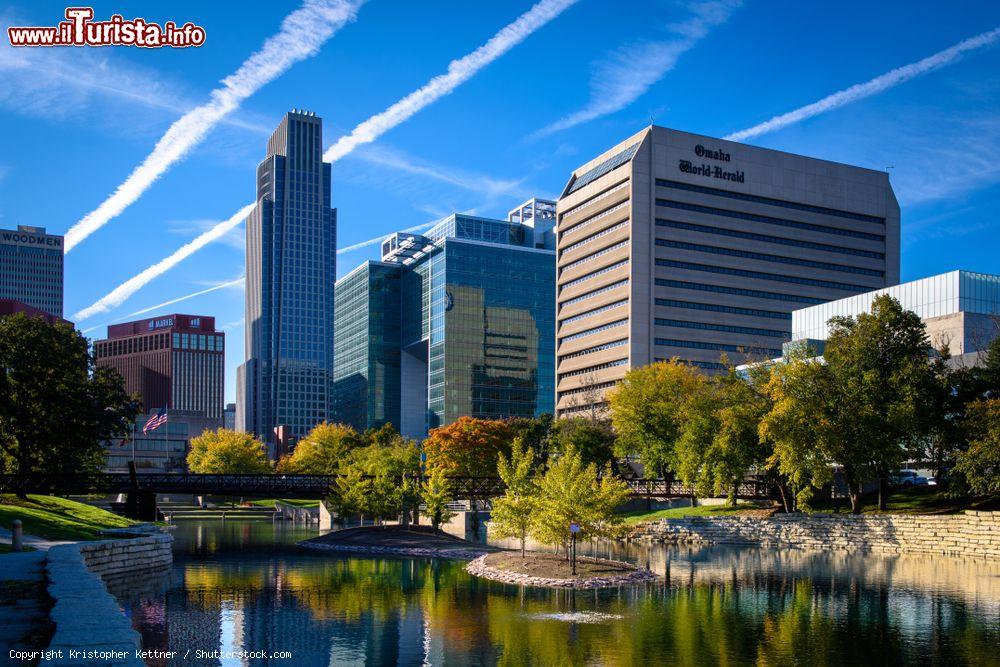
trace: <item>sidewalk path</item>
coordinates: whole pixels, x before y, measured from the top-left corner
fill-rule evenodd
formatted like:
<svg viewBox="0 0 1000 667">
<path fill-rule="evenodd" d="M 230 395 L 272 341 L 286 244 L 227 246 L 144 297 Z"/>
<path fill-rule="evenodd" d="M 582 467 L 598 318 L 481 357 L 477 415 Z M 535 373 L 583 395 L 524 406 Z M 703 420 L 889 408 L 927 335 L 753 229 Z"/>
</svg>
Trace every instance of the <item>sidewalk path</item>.
<svg viewBox="0 0 1000 667">
<path fill-rule="evenodd" d="M 44 539 L 25 535 L 24 545 L 34 547 L 35 551 L 0 554 L 0 649 L 5 657 L 12 650 L 38 650 L 46 647 L 51 629 L 49 618 L 50 599 L 47 594 L 44 570 L 48 548 L 67 542 Z M 9 544 L 11 537 L 9 530 L 0 529 L 0 541 Z"/>
</svg>

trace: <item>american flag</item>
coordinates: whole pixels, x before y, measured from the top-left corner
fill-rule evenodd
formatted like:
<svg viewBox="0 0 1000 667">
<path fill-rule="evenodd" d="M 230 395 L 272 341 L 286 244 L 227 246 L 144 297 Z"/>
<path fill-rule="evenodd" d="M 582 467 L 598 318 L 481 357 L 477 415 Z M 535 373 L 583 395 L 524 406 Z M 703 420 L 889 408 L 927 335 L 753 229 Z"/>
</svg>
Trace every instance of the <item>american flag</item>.
<svg viewBox="0 0 1000 667">
<path fill-rule="evenodd" d="M 156 429 L 167 422 L 167 416 L 166 409 L 164 406 L 146 422 L 143 428 L 143 434 Z"/>
</svg>

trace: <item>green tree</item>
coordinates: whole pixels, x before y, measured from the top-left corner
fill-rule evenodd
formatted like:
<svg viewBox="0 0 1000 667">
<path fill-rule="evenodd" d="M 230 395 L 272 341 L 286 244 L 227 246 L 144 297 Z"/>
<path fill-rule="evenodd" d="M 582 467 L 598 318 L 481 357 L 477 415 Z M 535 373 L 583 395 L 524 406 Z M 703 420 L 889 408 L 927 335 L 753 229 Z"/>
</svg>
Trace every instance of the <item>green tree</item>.
<svg viewBox="0 0 1000 667">
<path fill-rule="evenodd" d="M 494 500 L 490 516 L 489 531 L 491 537 L 499 539 L 508 538 L 515 538 L 519 540 L 522 560 L 525 555 L 526 542 L 535 518 L 539 503 L 538 490 L 534 477 L 535 455 L 533 448 L 525 448 L 522 440 L 519 436 L 514 441 L 510 457 L 501 454 L 498 460 L 497 473 L 506 486 L 504 495 Z"/>
<path fill-rule="evenodd" d="M 770 374 L 769 366 L 760 365 L 745 373 L 737 373 L 734 367 L 730 367 L 727 373 L 714 379 L 716 406 L 716 423 L 710 446 L 705 454 L 705 482 L 715 494 L 726 494 L 730 503 L 735 505 L 737 485 L 751 472 L 762 470 L 771 451 L 768 441 L 762 441 L 759 432 L 759 424 L 771 407 L 770 402 L 760 388 Z"/>
<path fill-rule="evenodd" d="M 984 494 L 1000 494 L 1000 398 L 995 398 L 970 404 L 968 426 L 970 436 L 968 448 L 959 454 L 956 469 L 964 478 L 973 493 Z"/>
<path fill-rule="evenodd" d="M 373 444 L 350 450 L 338 469 L 338 476 L 331 502 L 341 516 L 347 517 L 355 513 L 372 516 L 377 523 L 396 517 L 413 506 L 418 495 L 416 485 L 411 479 L 419 473 L 419 450 L 413 442 L 402 439 L 387 439 L 385 445 Z"/>
<path fill-rule="evenodd" d="M 0 456 L 5 473 L 28 474 L 34 472 L 59 473 L 93 472 L 101 468 L 104 460 L 103 443 L 129 434 L 140 409 L 136 401 L 125 393 L 121 377 L 112 369 L 95 366 L 94 358 L 89 352 L 88 341 L 68 323 L 50 325 L 40 318 L 16 314 L 0 318 Z"/>
<path fill-rule="evenodd" d="M 221 428 L 215 431 L 207 431 L 192 439 L 187 459 L 188 468 L 192 473 L 209 474 L 241 473 L 248 474 L 272 473 L 272 467 L 266 456 L 263 442 L 251 435 Z"/>
<path fill-rule="evenodd" d="M 689 397 L 700 391 L 705 379 L 698 369 L 673 359 L 630 370 L 609 397 L 612 422 L 617 437 L 616 444 L 617 454 L 623 456 L 632 453 L 639 454 L 648 476 L 655 474 L 663 475 L 664 469 L 676 463 L 675 447 L 682 434 L 685 412 Z"/>
<path fill-rule="evenodd" d="M 350 452 L 362 445 L 362 438 L 355 430 L 346 425 L 324 422 L 317 425 L 297 444 L 293 453 L 279 462 L 279 470 L 283 472 L 303 474 L 336 474 Z"/>
<path fill-rule="evenodd" d="M 610 464 L 614 469 L 615 465 L 614 447 L 615 437 L 609 423 L 589 419 L 585 417 L 569 417 L 555 421 L 552 431 L 552 439 L 555 444 L 555 449 L 562 453 L 572 449 L 576 450 L 581 456 L 585 464 L 593 463 L 601 469 Z"/>
<path fill-rule="evenodd" d="M 524 447 L 534 449 L 537 463 L 542 465 L 546 464 L 552 451 L 558 447 L 555 442 L 555 431 L 557 427 L 557 423 L 551 414 L 543 413 L 537 417 L 531 418 L 516 418 L 509 421 L 511 429 L 511 438 L 521 437 Z"/>
<path fill-rule="evenodd" d="M 808 501 L 808 484 L 817 485 L 831 481 L 831 465 L 840 464 L 854 512 L 859 512 L 863 483 L 875 479 L 886 480 L 891 472 L 910 456 L 919 455 L 929 436 L 941 386 L 935 366 L 928 357 L 931 350 L 923 323 L 915 313 L 905 311 L 895 299 L 881 295 L 874 300 L 870 313 L 863 313 L 856 319 L 845 317 L 830 319 L 831 330 L 824 353 L 825 362 L 794 358 L 779 371 L 769 386 L 774 407 L 761 424 L 761 435 L 773 440 L 778 467 L 799 489 L 800 499 Z M 884 482 L 879 507 L 885 508 Z"/>
<path fill-rule="evenodd" d="M 421 491 L 421 497 L 425 507 L 424 513 L 431 522 L 434 530 L 439 530 L 441 524 L 446 523 L 456 514 L 447 507 L 452 500 L 451 491 L 443 470 L 439 469 L 433 469 L 424 481 Z"/>
<path fill-rule="evenodd" d="M 539 491 L 537 516 L 531 531 L 532 537 L 545 544 L 558 545 L 565 549 L 569 540 L 569 524 L 575 522 L 581 527 L 577 538 L 584 539 L 616 536 L 622 525 L 622 518 L 615 510 L 629 498 L 629 489 L 624 481 L 609 474 L 598 478 L 596 465 L 585 465 L 577 452 L 570 450 L 556 460 L 538 482 Z"/>
</svg>

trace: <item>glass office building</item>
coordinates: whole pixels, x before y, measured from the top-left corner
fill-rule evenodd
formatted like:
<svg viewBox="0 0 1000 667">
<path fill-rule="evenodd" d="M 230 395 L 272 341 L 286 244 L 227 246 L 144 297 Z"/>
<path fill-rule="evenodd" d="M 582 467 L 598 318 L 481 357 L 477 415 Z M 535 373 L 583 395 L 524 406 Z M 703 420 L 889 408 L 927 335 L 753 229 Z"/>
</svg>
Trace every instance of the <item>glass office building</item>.
<svg viewBox="0 0 1000 667">
<path fill-rule="evenodd" d="M 337 282 L 337 418 L 361 429 L 392 422 L 406 436 L 422 438 L 428 430 L 466 416 L 492 419 L 533 416 L 554 411 L 554 356 L 555 256 L 552 230 L 552 216 L 503 221 L 464 215 L 451 215 L 423 235 L 396 233 L 382 244 L 382 262 L 369 262 Z M 390 338 L 398 332 L 398 347 Z M 359 375 L 367 367 L 368 375 L 361 379 Z M 360 313 L 366 303 L 370 314 Z M 385 313 L 372 314 L 379 308 L 387 309 Z M 398 300 L 389 295 L 394 287 Z"/>
<path fill-rule="evenodd" d="M 0 299 L 15 301 L 58 318 L 62 318 L 64 282 L 63 268 L 64 254 L 62 236 L 50 234 L 42 227 L 19 225 L 16 230 L 0 229 Z"/>
<path fill-rule="evenodd" d="M 331 165 L 322 161 L 322 120 L 313 113 L 294 111 L 286 114 L 268 142 L 266 157 L 257 168 L 257 204 L 246 220 L 247 252 L 245 339 L 246 361 L 237 371 L 237 428 L 256 434 L 273 446 L 280 426 L 284 436 L 270 452 L 280 454 L 286 438 L 296 439 L 332 415 L 334 303 L 334 286 L 336 274 L 336 210 L 330 207 Z"/>
<path fill-rule="evenodd" d="M 336 421 L 350 424 L 359 429 L 376 428 L 388 423 L 398 426 L 400 417 L 400 271 L 398 265 L 368 261 L 337 282 L 335 294 L 335 376 L 334 395 Z"/>
</svg>

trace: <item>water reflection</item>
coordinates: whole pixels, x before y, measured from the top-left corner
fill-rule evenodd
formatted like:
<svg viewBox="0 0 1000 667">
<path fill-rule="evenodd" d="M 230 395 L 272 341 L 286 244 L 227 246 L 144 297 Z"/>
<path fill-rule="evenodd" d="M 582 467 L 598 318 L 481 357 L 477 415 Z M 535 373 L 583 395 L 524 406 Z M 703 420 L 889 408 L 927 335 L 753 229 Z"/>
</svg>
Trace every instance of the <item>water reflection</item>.
<svg viewBox="0 0 1000 667">
<path fill-rule="evenodd" d="M 981 562 L 911 557 L 887 558 L 758 549 L 705 549 L 604 545 L 614 555 L 647 564 L 664 577 L 662 584 L 643 588 L 585 592 L 528 590 L 472 579 L 457 562 L 392 559 L 350 559 L 297 551 L 293 545 L 309 533 L 253 522 L 179 524 L 175 563 L 166 592 L 146 591 L 126 602 L 146 647 L 190 653 L 187 660 L 151 662 L 157 664 L 413 665 L 524 664 L 838 665 L 903 663 L 1000 665 L 1000 565 Z M 290 651 L 293 660 L 195 660 L 194 650 Z"/>
</svg>

